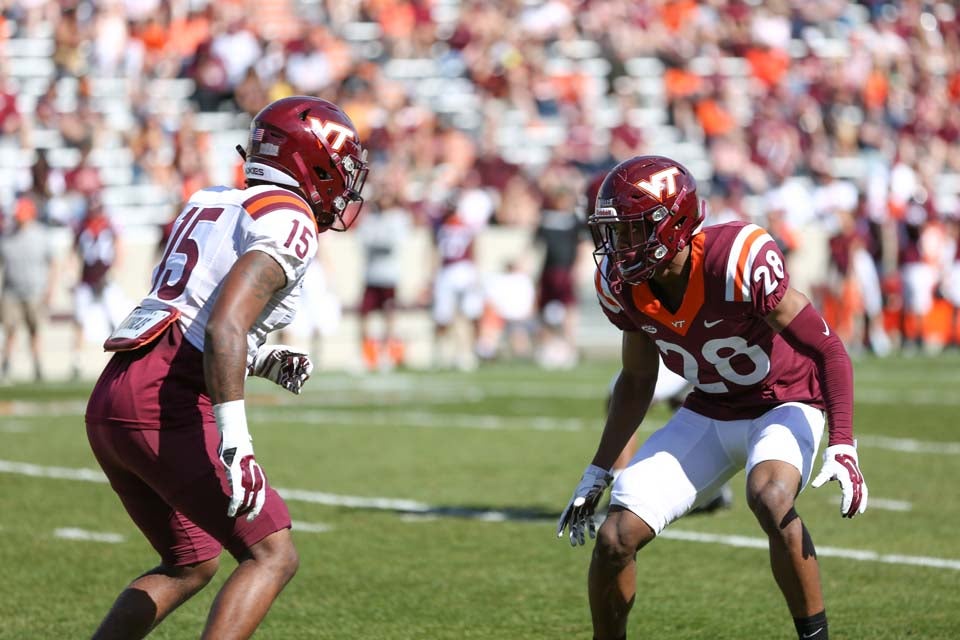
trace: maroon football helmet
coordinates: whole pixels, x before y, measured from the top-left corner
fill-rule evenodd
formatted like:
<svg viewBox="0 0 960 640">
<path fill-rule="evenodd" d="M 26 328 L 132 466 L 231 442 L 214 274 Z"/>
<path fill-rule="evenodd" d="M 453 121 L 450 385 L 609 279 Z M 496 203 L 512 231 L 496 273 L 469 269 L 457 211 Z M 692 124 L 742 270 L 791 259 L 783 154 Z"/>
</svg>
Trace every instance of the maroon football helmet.
<svg viewBox="0 0 960 640">
<path fill-rule="evenodd" d="M 313 97 L 295 96 L 275 101 L 263 109 L 253 119 L 246 151 L 238 146 L 237 150 L 244 159 L 244 173 L 247 179 L 277 184 L 295 190 L 310 204 L 320 230 L 345 231 L 355 220 L 363 204 L 361 192 L 367 176 L 366 151 L 362 148 L 356 128 L 344 111 L 329 101 Z"/>
<path fill-rule="evenodd" d="M 638 156 L 621 163 L 611 170 L 601 184 L 593 211 L 587 221 L 593 235 L 595 247 L 594 255 L 598 265 L 607 257 L 615 269 L 603 275 L 618 283 L 636 284 L 648 280 L 659 266 L 665 264 L 686 246 L 703 221 L 705 214 L 704 204 L 697 198 L 695 180 L 688 170 L 676 161 L 662 156 Z"/>
</svg>

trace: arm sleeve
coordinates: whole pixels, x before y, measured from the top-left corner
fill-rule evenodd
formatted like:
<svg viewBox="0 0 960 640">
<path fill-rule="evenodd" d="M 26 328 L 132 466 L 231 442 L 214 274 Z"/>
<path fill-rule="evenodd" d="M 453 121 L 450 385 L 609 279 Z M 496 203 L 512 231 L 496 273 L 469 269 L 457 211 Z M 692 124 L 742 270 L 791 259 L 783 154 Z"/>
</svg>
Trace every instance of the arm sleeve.
<svg viewBox="0 0 960 640">
<path fill-rule="evenodd" d="M 851 362 L 843 344 L 812 305 L 808 303 L 780 334 L 787 343 L 797 351 L 813 359 L 816 364 L 820 386 L 826 408 L 829 432 L 828 445 L 846 444 L 853 445 L 852 415 L 853 411 L 853 372 Z"/>
</svg>

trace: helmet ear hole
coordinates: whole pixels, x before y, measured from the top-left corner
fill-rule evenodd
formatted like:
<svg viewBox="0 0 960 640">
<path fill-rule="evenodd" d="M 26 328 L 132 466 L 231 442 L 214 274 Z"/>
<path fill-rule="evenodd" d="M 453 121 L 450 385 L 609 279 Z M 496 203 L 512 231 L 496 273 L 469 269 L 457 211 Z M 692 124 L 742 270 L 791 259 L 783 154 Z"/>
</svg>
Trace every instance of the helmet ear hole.
<svg viewBox="0 0 960 640">
<path fill-rule="evenodd" d="M 313 168 L 318 178 L 322 181 L 328 181 L 333 179 L 329 172 L 322 168 L 323 167 L 315 166 Z"/>
</svg>

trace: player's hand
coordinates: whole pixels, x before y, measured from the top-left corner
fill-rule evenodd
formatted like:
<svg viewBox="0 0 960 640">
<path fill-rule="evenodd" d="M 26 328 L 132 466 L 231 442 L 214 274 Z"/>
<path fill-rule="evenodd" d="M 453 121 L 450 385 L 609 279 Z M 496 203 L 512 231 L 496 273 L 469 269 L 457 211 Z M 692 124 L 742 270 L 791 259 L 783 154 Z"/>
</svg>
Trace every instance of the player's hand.
<svg viewBox="0 0 960 640">
<path fill-rule="evenodd" d="M 250 370 L 251 375 L 268 379 L 294 394 L 299 394 L 303 386 L 309 377 L 313 369 L 313 364 L 308 354 L 287 345 L 264 345 L 259 348 Z"/>
<path fill-rule="evenodd" d="M 859 467 L 856 449 L 855 445 L 838 445 L 828 446 L 824 453 L 824 460 L 820 472 L 812 482 L 812 487 L 818 488 L 828 481 L 837 480 L 840 484 L 842 493 L 841 512 L 842 517 L 853 518 L 856 514 L 865 512 L 868 502 L 868 489 Z"/>
<path fill-rule="evenodd" d="M 221 436 L 218 451 L 219 460 L 224 467 L 231 492 L 227 515 L 234 518 L 246 512 L 248 521 L 252 521 L 260 512 L 265 502 L 267 482 L 265 475 L 255 459 L 252 444 L 252 439 L 247 428 L 243 400 L 213 406 Z"/>
<path fill-rule="evenodd" d="M 592 464 L 587 467 L 566 508 L 558 520 L 557 537 L 562 537 L 565 528 L 569 528 L 569 538 L 571 546 L 585 545 L 585 528 L 589 534 L 590 538 L 596 538 L 596 525 L 593 517 L 597 504 L 614 477 L 606 470 Z"/>
</svg>

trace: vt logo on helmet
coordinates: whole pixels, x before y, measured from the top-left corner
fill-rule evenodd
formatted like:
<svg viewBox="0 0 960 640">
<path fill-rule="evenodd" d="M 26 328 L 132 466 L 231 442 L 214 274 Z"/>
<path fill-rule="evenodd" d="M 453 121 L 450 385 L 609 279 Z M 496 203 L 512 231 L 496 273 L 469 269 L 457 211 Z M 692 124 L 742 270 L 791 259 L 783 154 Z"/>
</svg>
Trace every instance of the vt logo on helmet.
<svg viewBox="0 0 960 640">
<path fill-rule="evenodd" d="M 606 258 L 613 267 L 600 273 L 616 287 L 623 283 L 635 284 L 648 280 L 660 266 L 670 261 L 688 244 L 703 222 L 705 210 L 696 193 L 696 181 L 687 169 L 674 160 L 661 156 L 638 156 L 620 163 L 610 171 L 600 186 L 593 211 L 587 219 L 595 244 L 594 256 L 599 266 Z"/>
<path fill-rule="evenodd" d="M 360 211 L 363 201 L 361 194 L 367 175 L 366 151 L 361 146 L 358 133 L 349 117 L 335 104 L 315 97 L 295 96 L 273 102 L 253 117 L 247 149 L 236 147 L 244 161 L 244 173 L 247 179 L 276 184 L 292 189 L 303 197 L 311 207 L 320 232 L 329 229 L 344 231 L 353 223 Z"/>
<path fill-rule="evenodd" d="M 662 203 L 664 196 L 673 197 L 677 191 L 677 185 L 675 177 L 680 173 L 680 169 L 676 165 L 655 173 L 651 175 L 649 181 L 641 179 L 635 185 L 650 195 Z"/>
</svg>

